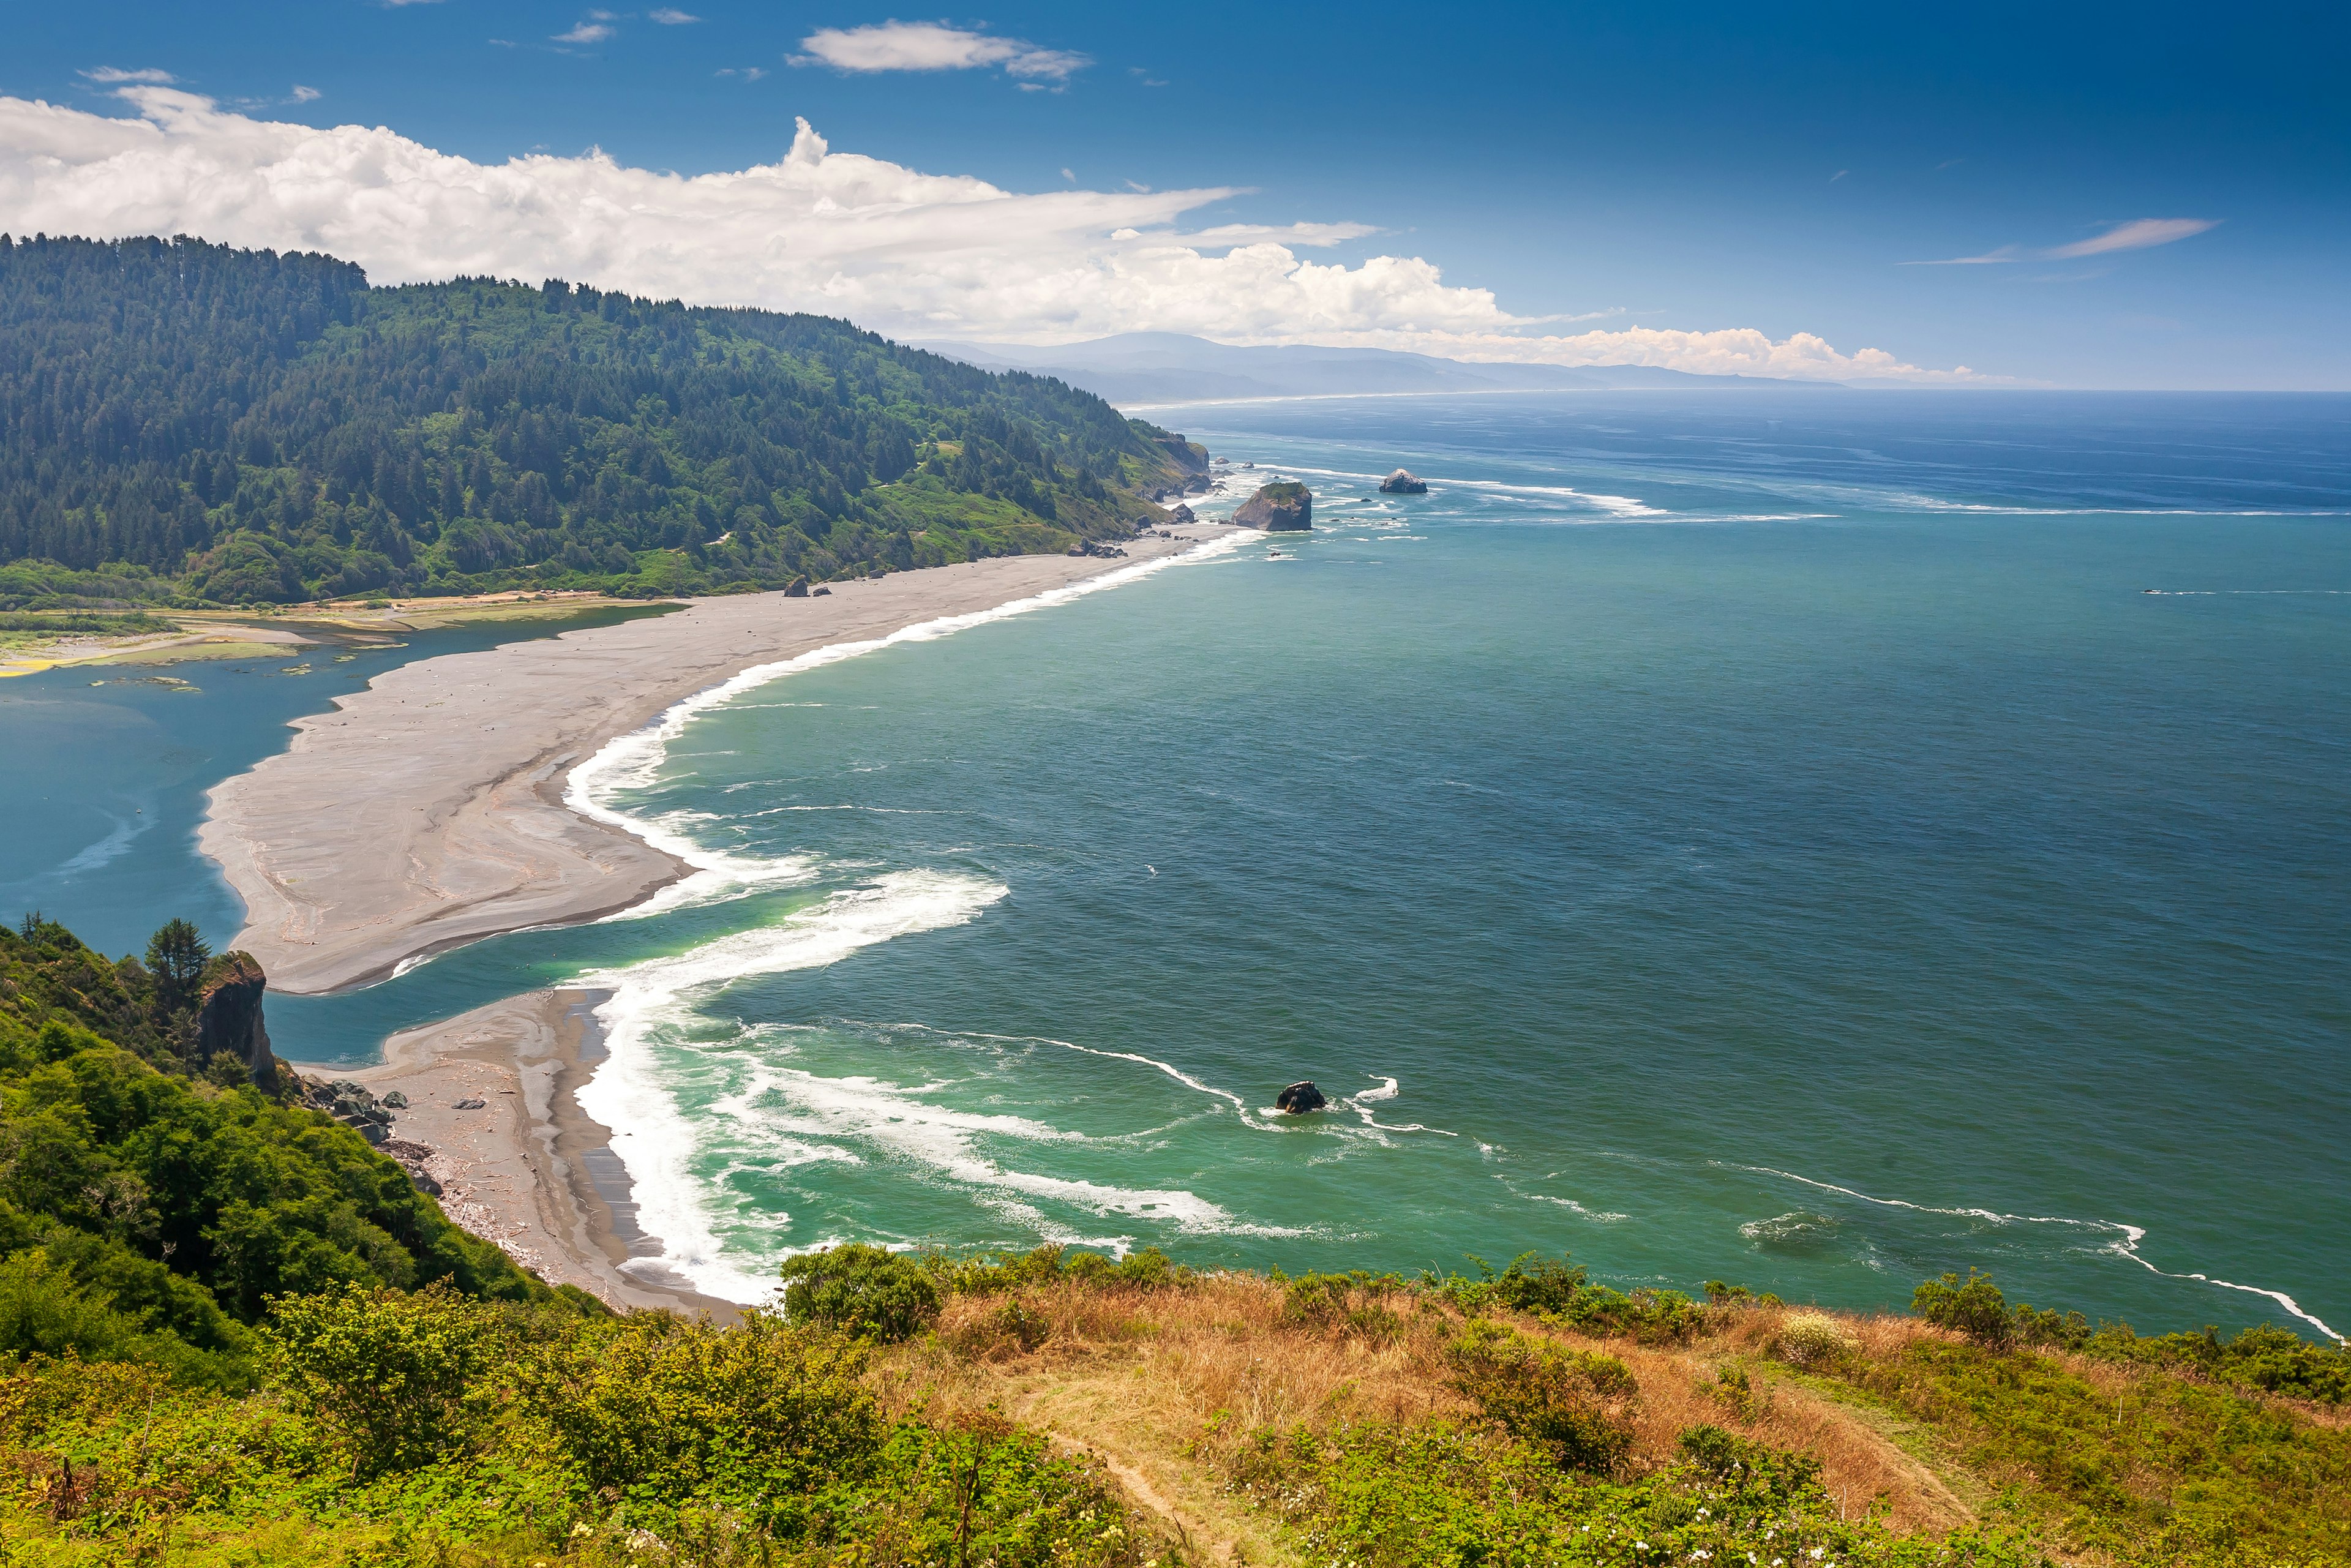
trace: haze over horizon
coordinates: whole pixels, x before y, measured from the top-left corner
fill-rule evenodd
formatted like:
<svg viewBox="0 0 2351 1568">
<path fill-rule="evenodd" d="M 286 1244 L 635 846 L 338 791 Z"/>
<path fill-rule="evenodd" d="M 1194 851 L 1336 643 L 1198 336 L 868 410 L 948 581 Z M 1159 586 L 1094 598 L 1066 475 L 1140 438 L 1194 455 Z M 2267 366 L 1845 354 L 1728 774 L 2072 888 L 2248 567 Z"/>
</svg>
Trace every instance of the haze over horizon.
<svg viewBox="0 0 2351 1568">
<path fill-rule="evenodd" d="M 1917 19 L 1820 7 L 1765 20 L 1718 6 L 1664 26 L 1625 7 L 1475 7 L 1430 23 L 1401 8 L 1117 15 L 1054 3 L 946 22 L 810 5 L 616 11 L 493 0 L 391 0 L 322 9 L 272 4 L 197 14 L 142 3 L 25 17 L 0 75 L 0 228 L 109 236 L 182 233 L 243 246 L 328 250 L 388 284 L 475 274 L 574 280 L 651 296 L 838 314 L 900 339 L 1061 344 L 1134 331 L 1186 332 L 1223 343 L 1381 347 L 1451 358 L 1914 384 L 2313 390 L 2351 387 L 2345 284 L 2346 112 L 2324 78 L 2346 29 L 2316 8 L 2258 5 L 2219 17 L 2108 7 Z"/>
</svg>

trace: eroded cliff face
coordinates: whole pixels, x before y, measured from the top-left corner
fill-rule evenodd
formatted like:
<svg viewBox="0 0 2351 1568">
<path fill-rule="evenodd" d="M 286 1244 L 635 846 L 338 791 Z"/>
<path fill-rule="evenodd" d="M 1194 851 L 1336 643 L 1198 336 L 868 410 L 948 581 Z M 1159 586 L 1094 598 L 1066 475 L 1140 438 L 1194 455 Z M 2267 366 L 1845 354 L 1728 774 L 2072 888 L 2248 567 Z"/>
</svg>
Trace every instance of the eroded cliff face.
<svg viewBox="0 0 2351 1568">
<path fill-rule="evenodd" d="M 214 959 L 204 974 L 197 1011 L 197 1055 L 207 1068 L 224 1051 L 243 1065 L 256 1085 L 273 1093 L 278 1087 L 278 1065 L 272 1052 L 263 1019 L 263 1001 L 267 981 L 259 963 L 243 951 L 231 951 Z"/>
</svg>

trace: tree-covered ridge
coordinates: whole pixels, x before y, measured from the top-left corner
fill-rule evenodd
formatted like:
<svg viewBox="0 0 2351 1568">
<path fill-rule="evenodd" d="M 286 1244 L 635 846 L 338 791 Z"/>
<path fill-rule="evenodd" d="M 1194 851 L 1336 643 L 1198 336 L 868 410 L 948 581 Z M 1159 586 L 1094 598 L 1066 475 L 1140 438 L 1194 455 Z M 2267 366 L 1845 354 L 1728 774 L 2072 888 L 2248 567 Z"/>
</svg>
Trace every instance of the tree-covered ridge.
<svg viewBox="0 0 2351 1568">
<path fill-rule="evenodd" d="M 379 290 L 353 266 L 323 256 L 242 251 L 185 239 L 0 238 L 0 562 L 47 561 L 156 597 L 284 602 L 332 594 L 595 585 L 641 593 L 769 586 L 1123 538 L 1155 511 L 1138 496 L 1201 465 L 1198 449 L 1053 380 L 983 371 L 823 318 L 655 302 L 552 281 L 536 288 L 483 278 Z"/>
</svg>

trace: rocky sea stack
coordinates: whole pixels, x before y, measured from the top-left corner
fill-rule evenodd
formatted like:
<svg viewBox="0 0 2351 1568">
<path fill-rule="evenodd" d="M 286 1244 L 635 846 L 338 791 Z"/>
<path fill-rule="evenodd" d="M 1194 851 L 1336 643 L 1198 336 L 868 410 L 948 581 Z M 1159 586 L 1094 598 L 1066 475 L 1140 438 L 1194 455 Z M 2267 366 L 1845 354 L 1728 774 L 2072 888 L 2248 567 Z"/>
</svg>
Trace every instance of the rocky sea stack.
<svg viewBox="0 0 2351 1568">
<path fill-rule="evenodd" d="M 1275 1109 L 1288 1114 L 1305 1114 L 1324 1108 L 1328 1103 L 1327 1098 L 1311 1081 L 1301 1081 L 1284 1087 L 1278 1094 L 1275 1103 Z"/>
<path fill-rule="evenodd" d="M 263 1000 L 267 982 L 259 963 L 244 952 L 230 952 L 214 958 L 203 974 L 196 1010 L 197 1058 L 208 1066 L 215 1057 L 225 1055 L 238 1062 L 256 1086 L 274 1092 L 277 1084 L 277 1067 L 263 1021 Z"/>
<path fill-rule="evenodd" d="M 1237 526 L 1272 531 L 1299 531 L 1311 529 L 1311 493 L 1305 485 L 1292 480 L 1263 486 L 1232 515 L 1231 521 Z"/>
<path fill-rule="evenodd" d="M 1384 478 L 1377 487 L 1382 494 L 1411 495 L 1426 495 L 1429 487 L 1426 482 L 1400 466 Z"/>
</svg>

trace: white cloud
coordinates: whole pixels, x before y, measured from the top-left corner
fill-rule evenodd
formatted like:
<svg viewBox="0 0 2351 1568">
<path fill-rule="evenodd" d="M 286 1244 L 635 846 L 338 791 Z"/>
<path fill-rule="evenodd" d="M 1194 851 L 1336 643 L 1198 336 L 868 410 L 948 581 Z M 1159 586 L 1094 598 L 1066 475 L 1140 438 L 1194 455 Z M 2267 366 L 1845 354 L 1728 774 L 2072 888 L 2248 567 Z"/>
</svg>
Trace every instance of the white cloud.
<svg viewBox="0 0 2351 1568">
<path fill-rule="evenodd" d="M 613 14 L 604 11 L 593 11 L 566 33 L 551 36 L 552 41 L 559 44 L 590 45 L 602 42 L 613 37 L 616 30 L 610 23 Z"/>
<path fill-rule="evenodd" d="M 1040 47 L 1024 41 L 930 23 L 907 23 L 893 21 L 846 29 L 822 28 L 801 40 L 803 54 L 789 57 L 795 65 L 821 65 L 853 73 L 904 71 L 925 72 L 1002 67 L 1011 77 L 1061 81 L 1093 62 L 1085 55 Z"/>
<path fill-rule="evenodd" d="M 296 83 L 291 89 L 291 100 L 296 104 L 316 101 L 323 96 L 320 90 Z"/>
<path fill-rule="evenodd" d="M 738 77 L 748 82 L 755 82 L 764 78 L 768 73 L 764 68 L 756 67 L 721 68 L 714 73 L 718 78 Z"/>
<path fill-rule="evenodd" d="M 2005 265 L 2024 259 L 2017 254 L 2014 246 L 2005 246 L 1981 255 L 1928 260 L 1907 261 L 1896 264 L 1903 266 L 1962 266 Z"/>
<path fill-rule="evenodd" d="M 661 7 L 648 13 L 649 18 L 658 24 L 665 26 L 680 26 L 701 22 L 701 17 L 673 7 Z"/>
<path fill-rule="evenodd" d="M 1968 379 L 1968 371 L 1926 372 L 1876 349 L 1846 355 L 1808 332 L 1776 340 L 1751 329 L 1684 332 L 1653 328 L 1543 334 L 1541 321 L 1506 312 L 1489 290 L 1449 285 L 1425 258 L 1377 255 L 1353 267 L 1301 255 L 1376 232 L 1363 224 L 1230 225 L 1186 230 L 1184 217 L 1238 193 L 1231 189 L 1011 192 L 972 177 L 935 175 L 831 148 L 805 121 L 778 162 L 691 177 L 624 167 L 605 154 L 525 156 L 489 165 L 443 153 L 380 127 L 318 128 L 247 117 L 180 89 L 142 84 L 117 89 L 139 117 L 113 118 L 38 101 L 0 96 L 0 209 L 10 229 L 101 236 L 185 233 L 239 246 L 326 251 L 359 263 L 381 285 L 484 274 L 533 280 L 554 275 L 647 296 L 834 314 L 903 338 L 1064 341 L 1137 329 L 1180 331 L 1239 343 L 1315 342 L 1395 348 L 1468 358 L 1566 364 L 1651 364 L 1686 370 L 1834 378 Z"/>
<path fill-rule="evenodd" d="M 2022 251 L 2014 246 L 2004 246 L 1981 255 L 1896 263 L 1903 266 L 1962 266 L 2007 265 L 2027 260 L 2066 260 L 2162 246 L 2199 235 L 2219 225 L 2220 219 L 2138 219 L 2115 225 L 2103 234 L 2064 246 L 2036 251 Z"/>
<path fill-rule="evenodd" d="M 2098 235 L 2055 248 L 2046 254 L 2053 259 L 2068 259 L 2162 246 L 2199 235 L 2217 226 L 2219 220 L 2179 218 L 2144 218 L 2121 224 Z"/>
<path fill-rule="evenodd" d="M 94 82 L 110 85 L 131 83 L 153 84 L 172 84 L 177 79 L 172 74 L 157 68 L 125 69 L 110 66 L 103 66 L 80 71 L 79 75 Z"/>
</svg>

